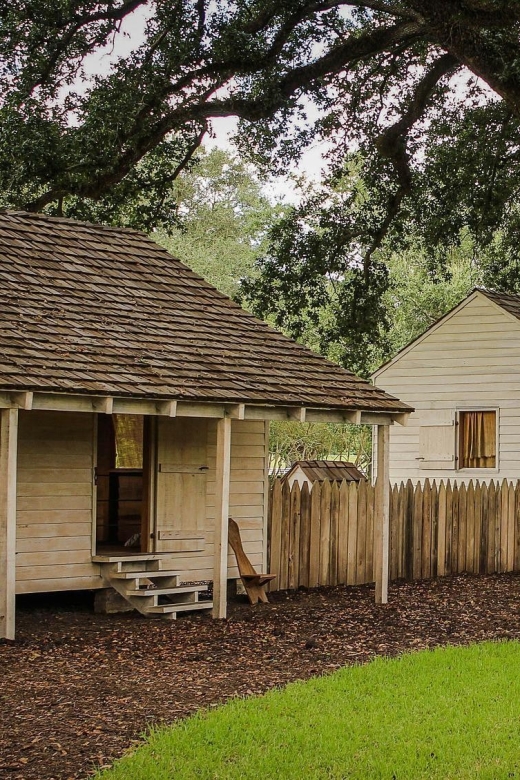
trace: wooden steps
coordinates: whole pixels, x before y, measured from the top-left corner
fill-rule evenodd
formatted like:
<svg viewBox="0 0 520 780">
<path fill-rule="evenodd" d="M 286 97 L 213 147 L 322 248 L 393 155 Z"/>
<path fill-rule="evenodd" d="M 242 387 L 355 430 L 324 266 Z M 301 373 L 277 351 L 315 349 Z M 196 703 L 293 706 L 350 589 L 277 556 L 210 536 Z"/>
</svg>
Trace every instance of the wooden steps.
<svg viewBox="0 0 520 780">
<path fill-rule="evenodd" d="M 199 594 L 207 590 L 207 585 L 192 585 L 180 584 L 180 573 L 168 567 L 171 562 L 166 557 L 154 554 L 134 556 L 97 556 L 101 569 L 101 573 L 107 585 L 113 588 L 141 614 L 151 617 L 162 617 L 169 620 L 175 619 L 178 612 L 187 612 L 212 608 L 213 604 L 210 600 L 199 601 Z"/>
</svg>

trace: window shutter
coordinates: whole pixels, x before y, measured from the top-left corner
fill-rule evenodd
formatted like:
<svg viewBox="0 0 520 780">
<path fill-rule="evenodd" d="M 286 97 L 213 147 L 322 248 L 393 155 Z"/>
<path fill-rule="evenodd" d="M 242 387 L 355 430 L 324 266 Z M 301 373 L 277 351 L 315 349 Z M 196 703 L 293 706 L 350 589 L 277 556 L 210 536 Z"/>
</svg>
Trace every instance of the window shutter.
<svg viewBox="0 0 520 780">
<path fill-rule="evenodd" d="M 455 459 L 455 412 L 451 410 L 421 412 L 419 436 L 419 455 L 418 459 L 421 469 L 432 469 L 455 470 Z"/>
</svg>

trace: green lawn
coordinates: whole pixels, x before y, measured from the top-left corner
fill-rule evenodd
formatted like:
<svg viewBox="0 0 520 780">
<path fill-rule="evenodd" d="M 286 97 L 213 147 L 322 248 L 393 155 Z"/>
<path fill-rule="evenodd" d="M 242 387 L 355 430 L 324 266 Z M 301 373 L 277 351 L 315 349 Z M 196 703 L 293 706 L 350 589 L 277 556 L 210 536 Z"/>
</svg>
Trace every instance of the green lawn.
<svg viewBox="0 0 520 780">
<path fill-rule="evenodd" d="M 294 684 L 261 697 L 238 700 L 152 733 L 145 744 L 96 777 L 101 780 L 304 780 L 308 778 L 372 780 L 398 780 L 488 778 L 520 778 L 520 643 L 502 642 L 421 652 L 390 660 L 378 659 L 364 666 L 348 667 L 330 676 Z"/>
</svg>

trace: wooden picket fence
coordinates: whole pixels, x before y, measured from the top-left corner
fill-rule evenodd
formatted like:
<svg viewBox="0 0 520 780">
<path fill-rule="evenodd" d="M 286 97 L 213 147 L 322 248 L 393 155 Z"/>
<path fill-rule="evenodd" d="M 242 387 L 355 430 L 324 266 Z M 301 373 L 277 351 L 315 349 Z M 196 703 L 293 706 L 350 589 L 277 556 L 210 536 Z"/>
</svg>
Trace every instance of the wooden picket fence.
<svg viewBox="0 0 520 780">
<path fill-rule="evenodd" d="M 471 481 L 467 484 L 426 482 L 415 486 L 410 482 L 392 487 L 390 501 L 390 579 L 421 579 L 463 572 L 484 573 L 520 571 L 520 481 L 485 484 Z M 374 518 L 376 510 L 376 489 L 367 482 L 354 483 L 316 482 L 311 488 L 294 483 L 292 489 L 283 480 L 275 480 L 270 491 L 268 542 L 269 552 L 269 571 L 278 574 L 270 590 L 326 585 L 370 583 L 374 581 Z"/>
</svg>

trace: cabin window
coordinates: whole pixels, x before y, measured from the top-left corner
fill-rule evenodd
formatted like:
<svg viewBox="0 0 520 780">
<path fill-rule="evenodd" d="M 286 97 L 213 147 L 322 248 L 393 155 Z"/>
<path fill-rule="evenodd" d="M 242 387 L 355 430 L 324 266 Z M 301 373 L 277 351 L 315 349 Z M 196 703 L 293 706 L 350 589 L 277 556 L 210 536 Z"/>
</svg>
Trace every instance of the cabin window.
<svg viewBox="0 0 520 780">
<path fill-rule="evenodd" d="M 458 465 L 460 469 L 496 468 L 497 458 L 497 411 L 472 410 L 459 412 L 459 460 Z"/>
</svg>

